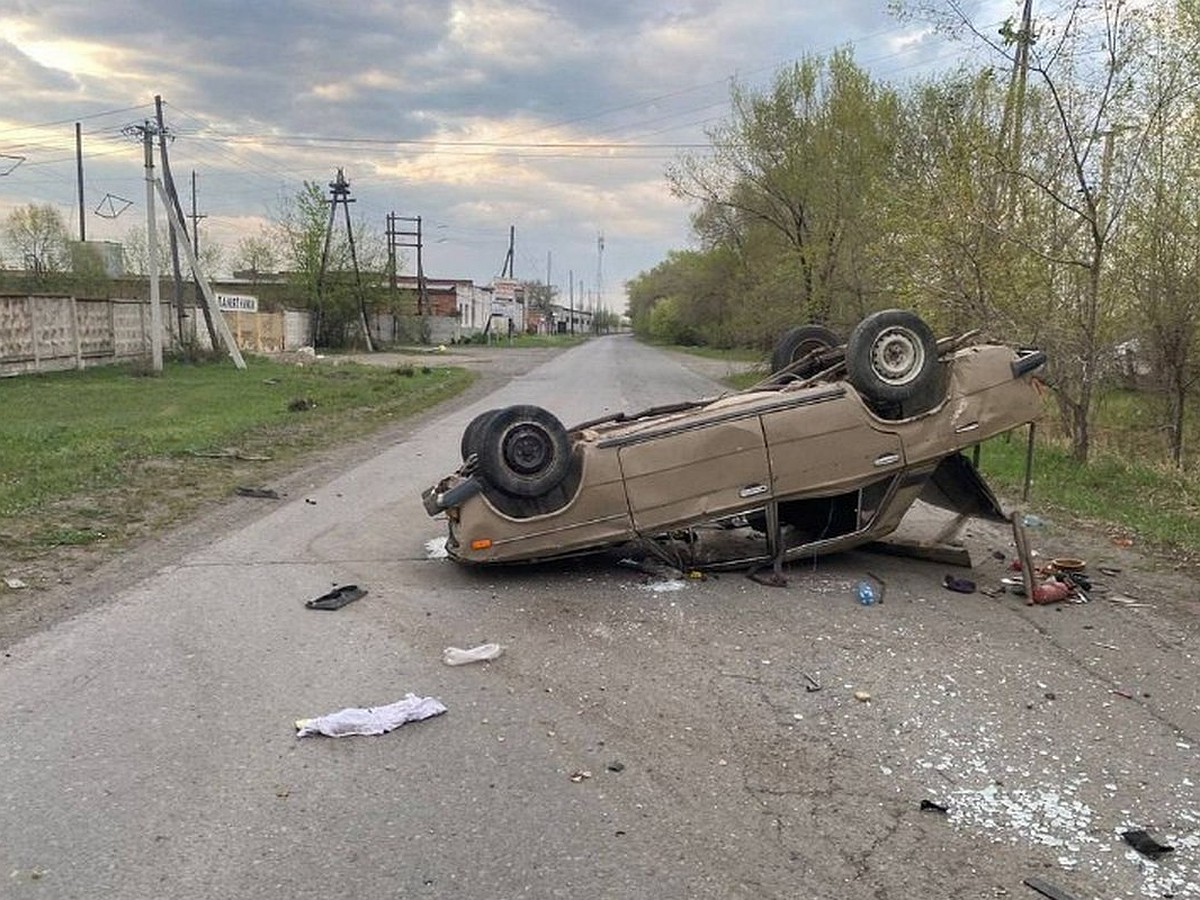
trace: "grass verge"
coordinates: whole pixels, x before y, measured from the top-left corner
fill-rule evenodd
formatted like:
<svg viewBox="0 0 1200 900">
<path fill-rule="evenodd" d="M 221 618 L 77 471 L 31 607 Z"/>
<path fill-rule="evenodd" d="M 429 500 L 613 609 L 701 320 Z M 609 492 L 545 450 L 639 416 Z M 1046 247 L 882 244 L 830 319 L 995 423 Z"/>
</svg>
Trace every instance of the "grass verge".
<svg viewBox="0 0 1200 900">
<path fill-rule="evenodd" d="M 1137 542 L 1162 550 L 1173 550 L 1192 560 L 1200 558 L 1200 489 L 1195 478 L 1171 469 L 1149 465 L 1103 452 L 1097 452 L 1085 466 L 1075 462 L 1066 448 L 1054 441 L 1038 440 L 1035 449 L 1028 507 L 1097 527 L 1114 536 L 1135 538 Z M 1023 489 L 1026 442 L 1021 431 L 985 443 L 981 449 L 980 468 L 990 483 L 1005 496 L 1020 497 Z"/>
<path fill-rule="evenodd" d="M 296 366 L 251 356 L 244 372 L 224 363 L 193 365 L 169 361 L 160 377 L 144 377 L 136 367 L 116 366 L 0 380 L 0 560 L 28 563 L 40 560 L 43 579 L 73 550 L 101 544 L 114 549 L 178 521 L 208 501 L 230 495 L 237 486 L 258 486 L 297 467 L 304 453 L 328 445 L 331 435 L 365 436 L 463 391 L 475 377 L 462 369 L 405 366 L 385 368 L 348 363 Z"/>
</svg>

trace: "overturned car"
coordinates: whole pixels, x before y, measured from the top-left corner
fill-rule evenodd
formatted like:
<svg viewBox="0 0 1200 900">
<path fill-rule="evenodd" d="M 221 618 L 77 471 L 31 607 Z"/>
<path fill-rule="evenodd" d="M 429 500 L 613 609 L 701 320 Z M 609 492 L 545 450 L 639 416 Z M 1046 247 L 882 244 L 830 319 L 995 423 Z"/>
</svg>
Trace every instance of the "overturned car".
<svg viewBox="0 0 1200 900">
<path fill-rule="evenodd" d="M 773 375 L 754 387 L 713 398 L 609 416 L 566 429 L 553 414 L 537 406 L 519 405 L 485 412 L 470 422 L 461 439 L 462 466 L 422 494 L 429 515 L 445 515 L 449 525 L 448 554 L 463 563 L 529 562 L 597 551 L 639 539 L 652 547 L 702 530 L 749 533 L 754 540 L 730 541 L 721 565 L 787 560 L 847 549 L 890 535 L 917 498 L 965 515 L 1004 518 L 994 497 L 961 450 L 1037 419 L 1043 404 L 1033 373 L 1046 362 L 1042 351 L 974 341 L 974 333 L 938 341 L 922 318 L 906 310 L 884 310 L 861 320 L 844 343 L 822 325 L 798 326 L 781 337 L 772 359 Z"/>
</svg>

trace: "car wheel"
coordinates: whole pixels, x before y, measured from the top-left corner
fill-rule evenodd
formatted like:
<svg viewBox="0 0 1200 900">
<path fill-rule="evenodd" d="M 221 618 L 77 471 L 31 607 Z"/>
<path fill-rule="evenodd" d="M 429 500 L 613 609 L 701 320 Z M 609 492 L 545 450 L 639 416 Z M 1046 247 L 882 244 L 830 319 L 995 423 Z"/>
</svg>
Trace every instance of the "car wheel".
<svg viewBox="0 0 1200 900">
<path fill-rule="evenodd" d="M 771 371 L 778 372 L 795 362 L 804 358 L 815 351 L 822 351 L 840 346 L 841 342 L 837 335 L 825 326 L 810 324 L 792 328 L 783 334 L 776 343 L 771 359 Z M 807 378 L 820 370 L 820 364 L 814 360 L 796 370 L 793 374 L 801 378 Z"/>
<path fill-rule="evenodd" d="M 546 494 L 562 482 L 570 468 L 570 447 L 567 431 L 554 415 L 541 407 L 519 404 L 499 410 L 481 426 L 477 452 L 482 477 L 501 490 L 519 497 L 536 497 Z"/>
<path fill-rule="evenodd" d="M 885 310 L 872 314 L 861 321 L 852 332 L 847 343 L 847 372 L 850 383 L 869 400 L 884 403 L 903 403 L 929 392 L 937 378 L 938 356 L 936 339 L 927 324 L 917 314 L 904 310 Z"/>
<path fill-rule="evenodd" d="M 480 447 L 480 439 L 487 424 L 501 409 L 492 409 L 476 415 L 465 428 L 461 438 L 460 447 L 461 457 L 464 461 L 473 453 L 478 454 Z"/>
</svg>

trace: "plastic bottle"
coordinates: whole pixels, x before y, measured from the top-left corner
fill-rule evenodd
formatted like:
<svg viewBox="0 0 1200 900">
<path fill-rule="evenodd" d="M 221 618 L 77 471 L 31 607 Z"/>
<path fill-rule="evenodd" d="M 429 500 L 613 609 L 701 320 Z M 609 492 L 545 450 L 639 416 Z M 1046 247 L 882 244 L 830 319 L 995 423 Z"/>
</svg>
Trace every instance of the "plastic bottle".
<svg viewBox="0 0 1200 900">
<path fill-rule="evenodd" d="M 855 594 L 860 604 L 866 606 L 873 605 L 876 601 L 876 593 L 874 587 L 868 582 L 864 580 L 857 583 L 855 590 Z"/>
</svg>

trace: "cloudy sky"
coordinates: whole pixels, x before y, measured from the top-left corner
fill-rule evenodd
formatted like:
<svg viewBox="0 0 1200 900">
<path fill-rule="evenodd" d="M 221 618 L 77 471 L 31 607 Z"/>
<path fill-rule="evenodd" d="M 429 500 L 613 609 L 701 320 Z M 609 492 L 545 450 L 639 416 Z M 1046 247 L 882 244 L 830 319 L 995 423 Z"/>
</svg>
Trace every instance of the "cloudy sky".
<svg viewBox="0 0 1200 900">
<path fill-rule="evenodd" d="M 705 132 L 727 116 L 730 81 L 765 87 L 781 65 L 847 45 L 876 76 L 899 84 L 960 59 L 967 49 L 888 13 L 886 0 L 454 0 L 248 0 L 0 0 L 0 203 L 0 217 L 24 203 L 53 203 L 79 234 L 74 123 L 82 123 L 85 177 L 84 202 L 87 238 L 117 240 L 146 221 L 141 146 L 122 132 L 154 113 L 154 95 L 164 99 L 172 170 L 189 209 L 191 172 L 196 172 L 202 241 L 224 245 L 228 270 L 238 238 L 257 232 L 307 180 L 326 185 L 340 166 L 351 184 L 354 214 L 382 234 L 388 213 L 423 217 L 426 274 L 489 282 L 504 266 L 510 226 L 515 227 L 514 273 L 519 279 L 547 279 L 568 294 L 568 272 L 573 270 L 576 296 L 603 291 L 605 306 L 622 309 L 624 282 L 689 243 L 688 206 L 669 195 L 663 170 L 680 153 L 704 152 Z M 960 2 L 983 22 L 1011 14 L 1016 2 Z"/>
</svg>

